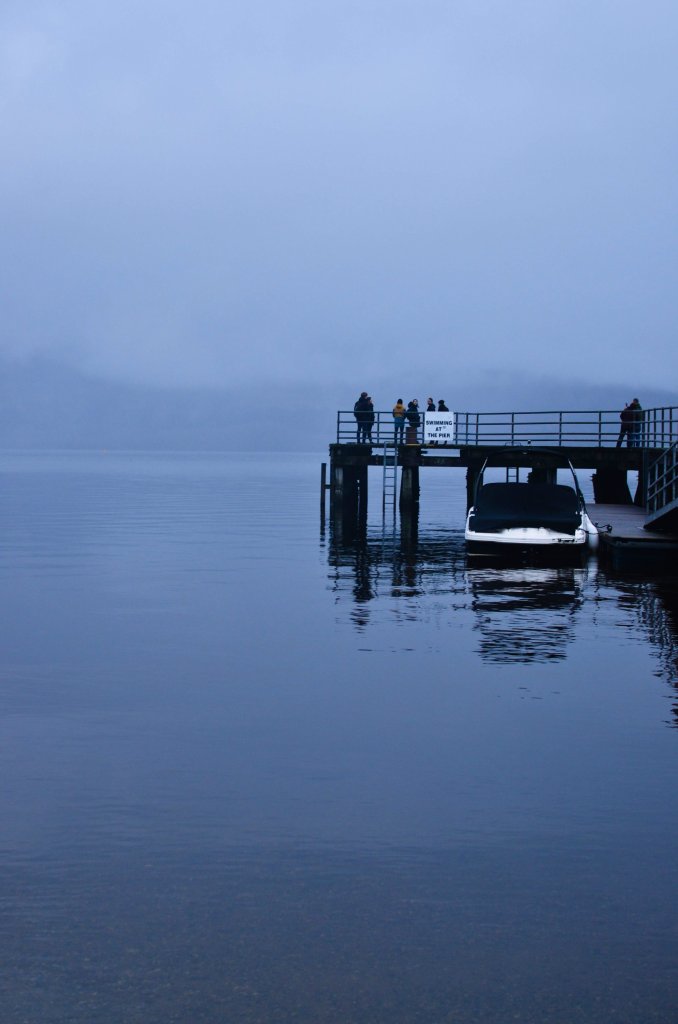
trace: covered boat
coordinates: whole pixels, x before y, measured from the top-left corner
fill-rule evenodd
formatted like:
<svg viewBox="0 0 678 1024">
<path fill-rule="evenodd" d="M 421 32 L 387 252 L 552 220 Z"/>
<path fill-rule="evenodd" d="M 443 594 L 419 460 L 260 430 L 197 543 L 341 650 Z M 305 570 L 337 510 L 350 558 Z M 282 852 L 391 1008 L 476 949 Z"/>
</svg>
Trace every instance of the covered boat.
<svg viewBox="0 0 678 1024">
<path fill-rule="evenodd" d="M 465 532 L 468 554 L 473 555 L 494 555 L 524 551 L 585 549 L 597 545 L 598 532 L 588 515 L 585 503 L 573 466 L 565 456 L 552 450 L 530 448 L 524 449 L 502 449 L 486 459 L 478 478 L 473 503 L 468 513 Z M 508 466 L 516 473 L 516 480 L 503 482 L 485 482 L 486 471 L 492 464 Z M 558 468 L 567 471 L 568 483 L 559 483 L 557 479 Z M 521 467 L 528 472 L 527 480 L 521 483 L 518 479 Z"/>
</svg>

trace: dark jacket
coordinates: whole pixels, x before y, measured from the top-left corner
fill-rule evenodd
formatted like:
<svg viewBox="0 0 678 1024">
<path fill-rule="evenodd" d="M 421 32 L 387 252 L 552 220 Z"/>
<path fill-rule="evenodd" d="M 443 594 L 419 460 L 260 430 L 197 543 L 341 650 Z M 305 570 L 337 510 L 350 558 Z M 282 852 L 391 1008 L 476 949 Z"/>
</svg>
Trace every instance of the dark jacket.
<svg viewBox="0 0 678 1024">
<path fill-rule="evenodd" d="M 359 398 L 354 405 L 354 415 L 358 424 L 369 425 L 374 422 L 374 418 L 373 405 L 368 398 Z"/>
<path fill-rule="evenodd" d="M 412 401 L 408 403 L 406 418 L 411 427 L 419 427 L 421 420 L 418 408 Z"/>
<path fill-rule="evenodd" d="M 628 427 L 638 424 L 642 421 L 642 408 L 639 402 L 633 401 L 628 404 L 620 414 L 620 419 L 623 426 Z"/>
<path fill-rule="evenodd" d="M 639 402 L 633 400 L 628 407 L 630 414 L 631 423 L 638 425 L 642 420 L 642 408 Z"/>
</svg>

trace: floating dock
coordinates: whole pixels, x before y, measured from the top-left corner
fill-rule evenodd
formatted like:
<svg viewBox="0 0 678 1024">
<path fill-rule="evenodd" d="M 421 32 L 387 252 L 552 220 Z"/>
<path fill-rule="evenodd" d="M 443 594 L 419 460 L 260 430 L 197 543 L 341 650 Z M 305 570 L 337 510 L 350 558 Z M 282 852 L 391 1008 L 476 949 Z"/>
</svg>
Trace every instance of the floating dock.
<svg viewBox="0 0 678 1024">
<path fill-rule="evenodd" d="M 678 569 L 678 533 L 650 530 L 646 525 L 647 514 L 645 508 L 629 505 L 595 503 L 588 506 L 589 516 L 599 530 L 601 560 L 614 569 L 625 570 L 664 569 L 668 572 Z"/>
</svg>

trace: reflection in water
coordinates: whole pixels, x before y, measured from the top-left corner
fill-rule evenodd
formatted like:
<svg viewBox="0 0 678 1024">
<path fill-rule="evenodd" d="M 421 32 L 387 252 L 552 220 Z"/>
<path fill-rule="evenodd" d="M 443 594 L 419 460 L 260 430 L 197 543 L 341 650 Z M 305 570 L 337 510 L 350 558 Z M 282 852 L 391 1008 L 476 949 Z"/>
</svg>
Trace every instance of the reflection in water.
<svg viewBox="0 0 678 1024">
<path fill-rule="evenodd" d="M 473 611 L 479 639 L 478 652 L 483 660 L 496 663 L 524 663 L 563 659 L 574 636 L 574 620 L 582 604 L 584 588 L 594 570 L 595 562 L 589 566 L 529 567 L 495 563 L 478 567 L 468 565 L 463 537 L 459 532 L 442 531 L 420 534 L 407 521 L 398 534 L 370 534 L 366 528 L 334 534 L 329 550 L 333 587 L 338 599 L 350 589 L 354 604 L 351 614 L 352 623 L 363 631 L 370 622 L 369 603 L 388 592 L 396 599 L 406 599 L 401 614 L 404 619 L 415 620 L 424 613 L 417 599 L 433 595 L 451 595 L 457 608 L 460 604 Z"/>
<path fill-rule="evenodd" d="M 350 590 L 354 604 L 351 614 L 353 625 L 362 630 L 370 623 L 370 602 L 387 595 L 408 600 L 402 611 L 404 618 L 413 620 L 417 618 L 416 599 L 426 594 L 449 593 L 464 585 L 465 548 L 462 535 L 444 531 L 419 537 L 416 521 L 404 520 L 401 530 L 369 533 L 366 527 L 332 531 L 328 554 L 333 589 L 338 600 Z"/>
<path fill-rule="evenodd" d="M 467 578 L 477 619 L 476 628 L 480 634 L 479 653 L 484 660 L 498 663 L 525 662 L 565 659 L 568 645 L 574 638 L 574 618 L 582 603 L 582 590 L 587 578 L 586 568 L 510 567 L 467 569 Z"/>
<path fill-rule="evenodd" d="M 341 536 L 330 522 L 320 558 L 314 537 L 318 475 L 296 457 L 115 456 L 70 456 L 4 458 L 1 518 L 4 654 L 0 670 L 0 747 L 2 839 L 2 1024 L 137 1024 L 251 1022 L 414 1024 L 433 1021 L 612 1024 L 675 1020 L 677 825 L 672 809 L 677 732 L 666 728 L 666 689 L 656 677 L 666 657 L 675 680 L 675 603 L 658 582 L 623 579 L 563 570 L 469 569 L 460 532 L 466 487 L 433 472 L 425 519 L 391 535 L 350 523 Z"/>
<path fill-rule="evenodd" d="M 678 591 L 673 580 L 659 580 L 636 585 L 633 595 L 640 620 L 647 631 L 650 641 L 658 651 L 662 666 L 662 674 L 677 693 L 672 706 L 672 725 L 678 729 Z"/>
<path fill-rule="evenodd" d="M 485 562 L 480 566 L 468 565 L 462 533 L 442 530 L 419 533 L 416 521 L 403 520 L 400 529 L 391 533 L 369 532 L 365 522 L 355 524 L 351 530 L 332 531 L 328 550 L 333 588 L 338 600 L 350 590 L 353 600 L 351 619 L 355 627 L 363 631 L 370 623 L 370 603 L 376 598 L 387 596 L 404 600 L 398 616 L 412 622 L 423 615 L 423 604 L 416 599 L 434 596 L 452 597 L 454 607 L 472 610 L 479 639 L 477 652 L 484 661 L 492 663 L 535 663 L 565 659 L 575 636 L 576 620 L 592 583 L 601 586 L 596 560 L 577 566 L 517 566 L 513 563 Z M 662 674 L 678 693 L 678 592 L 675 579 L 622 579 L 615 575 L 614 586 L 618 603 L 639 619 L 661 659 Z M 673 712 L 678 728 L 678 697 Z"/>
</svg>

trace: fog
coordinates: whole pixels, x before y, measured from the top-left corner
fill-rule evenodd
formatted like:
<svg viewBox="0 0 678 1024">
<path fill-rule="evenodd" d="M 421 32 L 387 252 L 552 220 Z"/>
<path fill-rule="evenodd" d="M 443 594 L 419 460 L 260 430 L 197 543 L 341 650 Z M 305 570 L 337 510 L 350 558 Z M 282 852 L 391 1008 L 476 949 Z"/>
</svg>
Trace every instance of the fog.
<svg viewBox="0 0 678 1024">
<path fill-rule="evenodd" d="M 306 424 L 287 425 L 289 444 L 302 444 L 306 434 L 324 438 L 337 408 L 350 408 L 363 387 L 386 409 L 398 398 L 440 391 L 452 408 L 619 406 L 637 392 L 675 403 L 676 119 L 678 9 L 671 3 L 599 2 L 340 2 L 120 2 L 6 3 L 0 15 L 3 263 L 0 288 L 3 311 L 0 347 L 12 409 L 5 408 L 5 443 L 45 443 L 64 433 L 75 446 L 109 433 L 129 445 L 223 446 L 222 408 L 245 411 L 258 406 L 305 409 Z"/>
<path fill-rule="evenodd" d="M 3 449 L 130 449 L 188 451 L 303 451 L 326 454 L 328 444 L 336 440 L 337 410 L 350 411 L 364 383 L 370 386 L 377 410 L 390 411 L 396 397 L 418 397 L 422 404 L 429 394 L 445 398 L 455 412 L 566 409 L 615 410 L 633 395 L 605 385 L 547 379 L 489 376 L 462 387 L 451 377 L 445 380 L 424 364 L 410 381 L 401 380 L 396 393 L 389 381 L 369 380 L 351 389 L 335 387 L 332 382 L 319 386 L 297 384 L 270 390 L 184 387 L 160 387 L 109 380 L 80 373 L 38 356 L 21 366 L 0 360 L 0 433 Z M 653 389 L 639 392 L 645 408 L 678 404 L 676 391 Z"/>
</svg>

